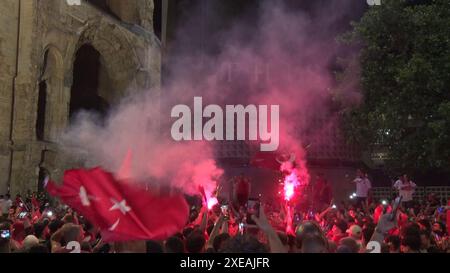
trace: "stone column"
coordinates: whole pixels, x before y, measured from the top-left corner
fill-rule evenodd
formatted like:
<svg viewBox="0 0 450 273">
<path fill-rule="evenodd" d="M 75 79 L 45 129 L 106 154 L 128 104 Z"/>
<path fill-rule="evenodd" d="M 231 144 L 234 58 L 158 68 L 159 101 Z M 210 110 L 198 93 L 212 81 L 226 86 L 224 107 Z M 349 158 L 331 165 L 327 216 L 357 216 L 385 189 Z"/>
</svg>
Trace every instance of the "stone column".
<svg viewBox="0 0 450 273">
<path fill-rule="evenodd" d="M 11 119 L 13 99 L 12 96 L 13 92 L 14 80 L 16 73 L 18 34 L 18 21 L 19 5 L 18 1 L 12 0 L 2 1 L 2 7 L 0 10 L 0 39 L 0 194 L 6 194 L 9 188 L 11 157 Z"/>
<path fill-rule="evenodd" d="M 37 101 L 37 64 L 39 61 L 39 53 L 38 55 L 39 44 L 36 15 L 37 7 L 37 1 L 18 0 L 18 23 L 17 34 L 18 38 L 16 68 L 16 75 L 14 79 L 12 131 L 11 137 L 12 143 L 11 151 L 12 155 L 11 165 L 10 190 L 12 195 L 19 193 L 25 193 L 27 189 L 33 190 L 37 181 L 36 162 L 36 155 L 33 155 L 35 140 L 35 129 Z"/>
</svg>

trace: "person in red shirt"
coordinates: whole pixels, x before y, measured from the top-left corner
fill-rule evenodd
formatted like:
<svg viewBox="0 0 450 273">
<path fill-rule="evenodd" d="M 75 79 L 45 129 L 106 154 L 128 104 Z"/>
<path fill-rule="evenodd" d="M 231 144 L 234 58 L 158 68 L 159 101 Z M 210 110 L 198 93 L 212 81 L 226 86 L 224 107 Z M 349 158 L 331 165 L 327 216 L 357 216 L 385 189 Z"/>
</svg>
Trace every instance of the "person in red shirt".
<svg viewBox="0 0 450 273">
<path fill-rule="evenodd" d="M 389 213 L 392 211 L 392 207 L 390 205 L 381 203 L 375 208 L 373 216 L 373 220 L 375 224 L 378 223 L 379 218 L 385 213 Z"/>
<path fill-rule="evenodd" d="M 346 232 L 348 228 L 348 226 L 346 222 L 342 220 L 337 220 L 334 224 L 331 230 L 328 234 L 329 239 L 334 242 L 334 243 L 339 244 L 340 240 L 348 236 Z"/>
<path fill-rule="evenodd" d="M 25 227 L 24 222 L 20 221 L 16 221 L 12 226 L 11 241 L 12 245 L 12 249 L 16 250 L 21 248 L 22 247 L 22 243 L 26 235 L 25 232 Z"/>
<path fill-rule="evenodd" d="M 37 198 L 36 193 L 33 193 L 31 199 L 32 209 L 35 210 L 40 208 L 40 203 Z"/>
</svg>

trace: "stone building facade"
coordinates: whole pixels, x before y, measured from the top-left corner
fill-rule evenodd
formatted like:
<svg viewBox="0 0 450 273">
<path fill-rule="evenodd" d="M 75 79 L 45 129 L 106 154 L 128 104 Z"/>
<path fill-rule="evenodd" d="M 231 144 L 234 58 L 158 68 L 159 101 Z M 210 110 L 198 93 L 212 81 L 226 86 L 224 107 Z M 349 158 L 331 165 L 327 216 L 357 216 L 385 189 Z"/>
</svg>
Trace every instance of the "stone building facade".
<svg viewBox="0 0 450 273">
<path fill-rule="evenodd" d="M 0 8 L 0 195 L 9 192 L 14 194 L 37 189 L 45 174 L 50 174 L 53 179 L 58 180 L 65 169 L 82 165 L 81 161 L 75 160 L 62 153 L 57 139 L 70 123 L 71 115 L 80 109 L 90 109 L 103 113 L 118 100 L 131 92 L 140 92 L 160 85 L 161 71 L 161 44 L 153 29 L 154 0 L 80 0 L 81 5 L 68 5 L 78 1 L 54 0 L 2 0 Z"/>
</svg>

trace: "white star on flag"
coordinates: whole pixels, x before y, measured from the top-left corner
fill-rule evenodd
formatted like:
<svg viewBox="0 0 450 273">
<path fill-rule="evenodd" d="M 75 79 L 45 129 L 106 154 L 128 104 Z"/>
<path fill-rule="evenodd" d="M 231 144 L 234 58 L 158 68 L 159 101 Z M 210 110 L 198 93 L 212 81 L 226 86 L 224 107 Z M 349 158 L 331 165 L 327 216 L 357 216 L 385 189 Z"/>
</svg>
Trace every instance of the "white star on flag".
<svg viewBox="0 0 450 273">
<path fill-rule="evenodd" d="M 81 202 L 83 206 L 89 206 L 91 205 L 90 200 L 97 200 L 99 199 L 93 196 L 89 195 L 88 195 L 86 190 L 83 185 L 80 188 L 79 195 Z"/>
<path fill-rule="evenodd" d="M 111 201 L 115 204 L 108 210 L 110 211 L 118 209 L 125 215 L 127 212 L 131 211 L 131 208 L 126 205 L 126 201 L 125 199 L 121 201 L 120 202 L 112 198 L 111 197 Z"/>
</svg>

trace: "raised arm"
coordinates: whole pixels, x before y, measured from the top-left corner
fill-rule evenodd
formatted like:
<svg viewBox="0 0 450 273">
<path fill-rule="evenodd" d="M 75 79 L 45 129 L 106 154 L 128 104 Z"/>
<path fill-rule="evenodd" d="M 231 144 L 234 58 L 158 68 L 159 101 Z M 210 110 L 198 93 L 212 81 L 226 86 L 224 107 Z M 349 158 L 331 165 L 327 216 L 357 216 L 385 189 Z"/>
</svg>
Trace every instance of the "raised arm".
<svg viewBox="0 0 450 273">
<path fill-rule="evenodd" d="M 267 220 L 263 207 L 261 205 L 259 218 L 254 215 L 251 216 L 252 219 L 260 229 L 264 232 L 268 239 L 270 248 L 272 253 L 286 253 L 287 251 L 280 239 L 278 235 L 274 229 Z"/>
<path fill-rule="evenodd" d="M 320 222 L 327 213 L 332 209 L 333 209 L 331 205 L 330 207 L 328 207 L 323 211 L 319 214 L 315 216 L 316 220 L 316 221 Z"/>
<path fill-rule="evenodd" d="M 355 179 L 351 178 L 347 173 L 345 176 L 345 179 L 349 180 L 348 181 L 348 183 L 353 184 L 357 183 L 356 182 Z"/>
<path fill-rule="evenodd" d="M 223 224 L 222 222 L 222 227 L 221 232 L 224 233 L 229 233 L 229 227 L 228 220 L 224 219 Z"/>
<path fill-rule="evenodd" d="M 50 239 L 51 247 L 51 252 L 53 253 L 57 250 L 61 248 L 61 241 L 64 234 L 64 231 L 67 224 L 66 224 L 59 229 L 52 235 Z"/>
<path fill-rule="evenodd" d="M 221 214 L 215 224 L 213 230 L 212 230 L 207 243 L 207 248 L 213 248 L 213 244 L 214 240 L 219 233 L 219 232 L 224 221 L 224 217 L 223 214 Z"/>
<path fill-rule="evenodd" d="M 208 210 L 206 207 L 203 207 L 203 209 L 201 217 L 202 217 L 201 220 L 199 229 L 203 232 L 205 232 L 207 226 Z"/>
<path fill-rule="evenodd" d="M 392 213 L 386 213 L 388 214 L 383 214 L 380 218 L 373 234 L 370 240 L 370 242 L 374 241 L 379 243 L 381 247 L 383 243 L 385 238 L 388 234 L 389 230 L 397 226 L 397 216 L 396 218 L 395 216 L 393 221 L 390 220 L 391 214 Z"/>
</svg>

